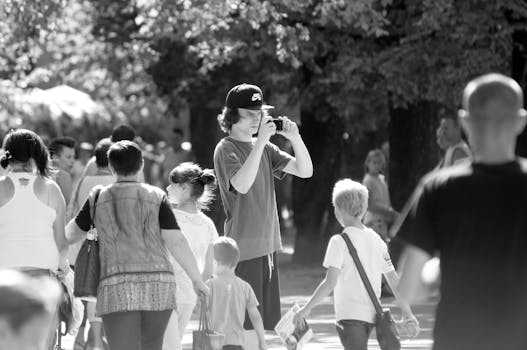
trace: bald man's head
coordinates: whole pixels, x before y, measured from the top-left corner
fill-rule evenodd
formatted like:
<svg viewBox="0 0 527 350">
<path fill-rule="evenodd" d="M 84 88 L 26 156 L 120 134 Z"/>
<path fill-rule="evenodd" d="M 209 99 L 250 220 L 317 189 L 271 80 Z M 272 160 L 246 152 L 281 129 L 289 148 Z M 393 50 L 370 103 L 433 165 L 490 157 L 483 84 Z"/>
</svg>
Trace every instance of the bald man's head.
<svg viewBox="0 0 527 350">
<path fill-rule="evenodd" d="M 499 120 L 512 114 L 516 114 L 523 106 L 523 93 L 521 88 L 515 80 L 501 74 L 493 73 L 478 77 L 467 84 L 464 90 L 462 103 L 465 111 L 470 115 L 477 118 L 483 118 L 488 117 Z"/>
</svg>

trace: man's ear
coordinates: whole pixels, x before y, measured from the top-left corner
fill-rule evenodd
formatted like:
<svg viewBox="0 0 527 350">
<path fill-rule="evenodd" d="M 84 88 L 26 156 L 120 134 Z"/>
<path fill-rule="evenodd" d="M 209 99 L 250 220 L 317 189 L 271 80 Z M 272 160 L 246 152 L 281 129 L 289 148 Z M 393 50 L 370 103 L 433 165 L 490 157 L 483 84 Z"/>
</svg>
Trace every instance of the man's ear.
<svg viewBox="0 0 527 350">
<path fill-rule="evenodd" d="M 469 127 L 469 116 L 468 111 L 467 111 L 463 109 L 459 109 L 457 115 L 458 113 L 458 122 L 462 129 L 468 137 L 469 131 L 468 133 Z"/>
<path fill-rule="evenodd" d="M 521 108 L 518 112 L 517 125 L 516 132 L 518 135 L 522 133 L 526 125 L 527 121 L 527 112 L 525 109 Z"/>
</svg>

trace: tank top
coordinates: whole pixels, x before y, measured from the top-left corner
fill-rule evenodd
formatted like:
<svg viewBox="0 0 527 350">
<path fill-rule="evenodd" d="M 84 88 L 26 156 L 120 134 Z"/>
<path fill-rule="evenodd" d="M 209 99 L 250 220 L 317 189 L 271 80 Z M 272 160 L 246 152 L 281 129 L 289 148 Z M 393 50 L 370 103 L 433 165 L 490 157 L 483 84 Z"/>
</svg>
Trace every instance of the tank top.
<svg viewBox="0 0 527 350">
<path fill-rule="evenodd" d="M 57 270 L 59 263 L 59 254 L 54 235 L 53 226 L 56 216 L 56 211 L 39 200 L 36 196 L 33 188 L 36 175 L 23 172 L 18 173 L 10 173 L 6 175 L 12 182 L 15 188 L 14 194 L 11 200 L 0 208 L 0 268 L 17 267 L 30 267 Z"/>
</svg>

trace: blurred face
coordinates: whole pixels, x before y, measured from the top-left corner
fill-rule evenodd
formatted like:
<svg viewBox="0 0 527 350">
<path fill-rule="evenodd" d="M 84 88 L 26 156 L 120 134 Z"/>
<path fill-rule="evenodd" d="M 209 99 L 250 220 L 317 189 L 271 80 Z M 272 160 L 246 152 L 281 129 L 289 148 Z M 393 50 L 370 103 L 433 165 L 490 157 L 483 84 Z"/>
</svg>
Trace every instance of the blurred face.
<svg viewBox="0 0 527 350">
<path fill-rule="evenodd" d="M 371 157 L 367 163 L 368 173 L 373 174 L 378 174 L 381 172 L 384 165 L 384 160 L 382 157 L 378 156 L 373 156 L 375 157 Z"/>
<path fill-rule="evenodd" d="M 460 141 L 461 135 L 460 130 L 458 126 L 454 121 L 450 119 L 445 118 L 442 119 L 438 128 L 436 132 L 437 142 L 441 149 L 445 149 L 455 144 Z"/>
<path fill-rule="evenodd" d="M 249 133 L 252 135 L 256 134 L 258 131 L 261 119 L 263 115 L 263 110 L 254 110 L 250 109 L 238 108 L 238 112 L 240 116 L 239 121 L 232 126 L 234 127 L 236 126 L 239 130 L 245 133 Z"/>
<path fill-rule="evenodd" d="M 35 317 L 22 326 L 18 331 L 14 331 L 8 323 L 7 320 L 0 319 L 0 350 L 8 349 L 27 350 L 44 350 L 50 348 L 46 345 L 50 335 L 51 327 L 50 329 L 51 317 L 48 315 L 40 315 Z"/>
<path fill-rule="evenodd" d="M 190 191 L 190 187 L 188 184 L 172 183 L 167 187 L 167 189 L 168 197 L 170 202 L 175 204 L 179 204 L 184 203 L 190 200 L 191 200 Z"/>
<path fill-rule="evenodd" d="M 69 171 L 71 170 L 75 159 L 75 152 L 74 148 L 72 148 L 64 147 L 59 154 L 54 155 L 53 158 L 55 164 L 59 167 L 64 170 Z"/>
</svg>

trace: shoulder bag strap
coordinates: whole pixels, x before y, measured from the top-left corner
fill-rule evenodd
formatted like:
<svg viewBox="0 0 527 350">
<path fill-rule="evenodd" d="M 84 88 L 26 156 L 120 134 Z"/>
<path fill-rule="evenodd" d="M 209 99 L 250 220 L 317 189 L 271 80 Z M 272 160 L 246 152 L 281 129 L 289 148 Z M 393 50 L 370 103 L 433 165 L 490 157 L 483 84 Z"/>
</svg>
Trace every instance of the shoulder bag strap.
<svg viewBox="0 0 527 350">
<path fill-rule="evenodd" d="M 341 236 L 344 240 L 352 257 L 365 287 L 374 305 L 377 315 L 382 315 L 382 308 L 374 292 L 370 282 L 363 267 L 359 258 L 356 250 L 346 233 L 342 232 Z"/>
<path fill-rule="evenodd" d="M 94 204 L 90 203 L 90 210 L 91 214 L 90 217 L 91 221 L 90 225 L 92 229 L 93 228 L 95 227 L 94 223 L 96 210 L 96 204 L 101 190 L 100 188 L 96 190 L 94 197 L 93 203 Z"/>
</svg>

